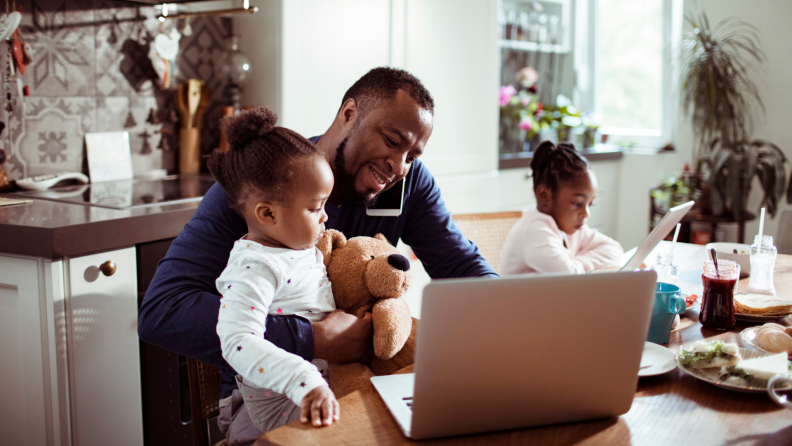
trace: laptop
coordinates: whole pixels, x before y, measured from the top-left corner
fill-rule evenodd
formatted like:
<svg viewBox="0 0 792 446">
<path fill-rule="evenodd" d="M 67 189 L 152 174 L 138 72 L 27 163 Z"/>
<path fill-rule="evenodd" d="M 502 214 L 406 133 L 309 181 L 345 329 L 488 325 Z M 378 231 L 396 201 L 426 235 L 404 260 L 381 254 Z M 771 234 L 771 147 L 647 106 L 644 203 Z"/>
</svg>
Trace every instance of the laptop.
<svg viewBox="0 0 792 446">
<path fill-rule="evenodd" d="M 646 258 L 655 248 L 675 227 L 696 202 L 690 201 L 681 205 L 669 209 L 660 221 L 650 233 L 637 248 L 631 256 L 629 255 L 632 250 L 627 252 L 621 263 L 620 271 L 633 271 L 639 268 Z"/>
<path fill-rule="evenodd" d="M 640 272 L 617 272 L 594 275 L 524 275 L 498 279 L 461 279 L 434 281 L 424 289 L 416 354 L 415 373 L 373 377 L 372 382 L 405 435 L 414 440 L 519 428 L 617 416 L 629 411 L 636 389 L 640 362 L 648 330 L 655 292 L 656 274 L 652 271 Z"/>
</svg>

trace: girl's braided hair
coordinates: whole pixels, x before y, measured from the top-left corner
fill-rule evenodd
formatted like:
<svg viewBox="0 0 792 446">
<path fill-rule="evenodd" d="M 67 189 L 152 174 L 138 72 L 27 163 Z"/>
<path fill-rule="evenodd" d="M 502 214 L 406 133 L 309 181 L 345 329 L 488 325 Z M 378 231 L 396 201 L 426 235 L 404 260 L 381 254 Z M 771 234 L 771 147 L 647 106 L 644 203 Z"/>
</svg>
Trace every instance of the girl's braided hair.
<svg viewBox="0 0 792 446">
<path fill-rule="evenodd" d="M 572 143 L 564 142 L 556 145 L 550 141 L 544 141 L 536 149 L 531 163 L 533 183 L 535 193 L 539 185 L 543 184 L 555 193 L 561 185 L 571 183 L 577 180 L 579 175 L 587 171 L 590 167 L 588 161 L 577 151 Z"/>
<path fill-rule="evenodd" d="M 263 195 L 267 200 L 282 201 L 294 178 L 293 161 L 301 157 L 322 156 L 322 152 L 306 138 L 289 129 L 274 126 L 278 118 L 276 113 L 266 107 L 259 107 L 234 116 L 227 116 L 219 123 L 230 147 L 226 153 L 216 148 L 212 154 L 207 156 L 207 165 L 212 174 L 231 199 L 231 207 L 238 211 L 250 194 Z"/>
</svg>

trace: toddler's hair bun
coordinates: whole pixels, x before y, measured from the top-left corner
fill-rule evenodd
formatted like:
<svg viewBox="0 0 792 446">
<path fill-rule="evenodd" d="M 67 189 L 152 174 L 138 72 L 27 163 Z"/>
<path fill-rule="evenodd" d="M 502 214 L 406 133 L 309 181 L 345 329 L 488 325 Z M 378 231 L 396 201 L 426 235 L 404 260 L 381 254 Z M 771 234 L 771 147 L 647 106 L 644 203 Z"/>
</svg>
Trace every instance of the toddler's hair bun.
<svg viewBox="0 0 792 446">
<path fill-rule="evenodd" d="M 229 116 L 222 119 L 221 128 L 229 144 L 230 149 L 240 148 L 244 146 L 253 139 L 261 136 L 273 130 L 278 119 L 277 113 L 265 107 L 259 107 L 241 113 L 235 116 Z"/>
</svg>

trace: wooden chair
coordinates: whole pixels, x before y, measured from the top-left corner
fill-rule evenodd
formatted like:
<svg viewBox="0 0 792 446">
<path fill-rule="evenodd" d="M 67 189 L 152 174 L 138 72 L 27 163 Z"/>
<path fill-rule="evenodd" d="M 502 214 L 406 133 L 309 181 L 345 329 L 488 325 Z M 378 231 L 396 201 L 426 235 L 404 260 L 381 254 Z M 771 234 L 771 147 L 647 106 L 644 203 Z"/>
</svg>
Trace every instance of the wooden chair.
<svg viewBox="0 0 792 446">
<path fill-rule="evenodd" d="M 187 358 L 188 377 L 189 385 L 192 422 L 193 426 L 194 444 L 198 446 L 209 446 L 209 435 L 207 421 L 219 414 L 220 385 L 219 387 L 220 375 L 219 368 L 191 358 Z"/>
<path fill-rule="evenodd" d="M 510 230 L 523 214 L 520 212 L 502 212 L 498 213 L 468 214 L 461 214 L 453 215 L 453 218 L 462 231 L 465 236 L 476 244 L 479 248 L 483 257 L 487 260 L 495 271 L 499 272 L 502 251 L 507 236 Z"/>
</svg>

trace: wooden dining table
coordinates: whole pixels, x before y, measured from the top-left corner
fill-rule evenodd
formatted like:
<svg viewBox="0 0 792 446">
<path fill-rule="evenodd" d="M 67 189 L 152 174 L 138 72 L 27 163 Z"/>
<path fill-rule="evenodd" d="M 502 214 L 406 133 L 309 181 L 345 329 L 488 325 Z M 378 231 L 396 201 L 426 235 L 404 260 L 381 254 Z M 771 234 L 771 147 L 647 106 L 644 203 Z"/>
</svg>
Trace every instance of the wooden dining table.
<svg viewBox="0 0 792 446">
<path fill-rule="evenodd" d="M 530 444 L 553 445 L 584 445 L 597 444 L 620 445 L 792 445 L 792 411 L 784 409 L 772 402 L 766 393 L 743 393 L 721 388 L 700 380 L 677 368 L 663 374 L 639 379 L 632 406 L 626 414 L 613 418 L 413 442 L 404 436 L 372 385 L 340 398 L 341 419 L 331 426 L 316 428 L 296 421 L 265 434 L 257 440 L 256 445 L 342 444 L 347 445 L 402 445 L 411 444 L 434 445 L 519 445 Z M 739 321 L 733 329 L 723 332 L 704 329 L 698 320 L 699 312 L 694 309 L 685 312 L 665 347 L 676 353 L 680 347 L 701 339 L 710 340 L 720 339 L 751 349 L 740 337 L 740 331 L 759 324 Z M 680 285 L 683 292 L 693 293 L 701 291 L 700 275 L 706 253 L 702 246 L 677 243 L 674 255 L 680 265 Z M 779 255 L 775 265 L 774 278 L 778 296 L 792 299 L 792 255 Z M 586 367 L 602 367 L 604 364 L 581 364 L 580 379 L 586 379 Z M 657 252 L 667 251 L 671 245 L 664 241 L 647 259 L 652 259 Z M 792 327 L 792 316 L 775 322 Z M 748 282 L 747 278 L 739 282 L 739 290 L 744 290 Z M 607 362 L 608 349 L 603 349 L 603 363 Z M 412 366 L 399 372 L 412 372 Z"/>
</svg>

